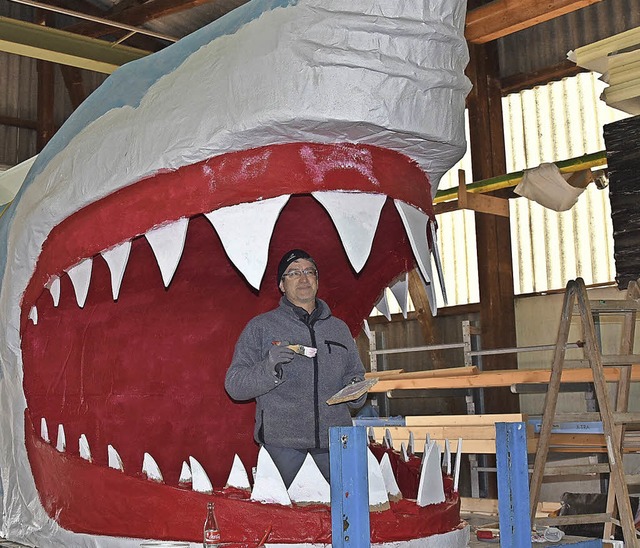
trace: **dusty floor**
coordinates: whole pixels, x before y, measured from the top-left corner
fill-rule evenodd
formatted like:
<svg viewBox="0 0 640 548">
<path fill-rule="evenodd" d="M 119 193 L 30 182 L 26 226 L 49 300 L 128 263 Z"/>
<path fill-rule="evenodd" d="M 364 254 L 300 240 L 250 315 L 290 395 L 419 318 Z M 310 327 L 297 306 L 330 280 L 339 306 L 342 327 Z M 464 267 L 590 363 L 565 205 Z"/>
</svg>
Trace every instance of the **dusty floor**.
<svg viewBox="0 0 640 548">
<path fill-rule="evenodd" d="M 493 518 L 488 517 L 466 515 L 462 517 L 471 524 L 471 540 L 468 548 L 485 548 L 492 545 L 496 546 L 499 544 L 496 544 L 476 540 L 475 528 L 489 525 L 497 522 L 494 516 Z M 18 544 L 0 539 L 0 548 L 24 548 L 24 545 Z M 574 537 L 562 539 L 565 542 L 579 542 L 580 539 Z M 560 544 L 550 543 L 541 546 L 558 546 Z"/>
</svg>

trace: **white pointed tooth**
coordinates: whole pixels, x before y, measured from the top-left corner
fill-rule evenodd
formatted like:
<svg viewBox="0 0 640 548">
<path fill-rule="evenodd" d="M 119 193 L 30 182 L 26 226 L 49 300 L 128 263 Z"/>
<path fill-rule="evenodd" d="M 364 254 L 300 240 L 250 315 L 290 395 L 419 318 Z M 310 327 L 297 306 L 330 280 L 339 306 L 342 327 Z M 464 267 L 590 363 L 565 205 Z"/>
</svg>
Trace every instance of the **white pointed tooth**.
<svg viewBox="0 0 640 548">
<path fill-rule="evenodd" d="M 431 445 L 432 441 L 431 443 L 431 438 L 429 433 L 427 433 L 426 436 L 426 443 L 427 445 Z"/>
<path fill-rule="evenodd" d="M 382 444 L 384 448 L 390 448 L 388 438 L 385 436 L 383 436 L 382 440 Z"/>
<path fill-rule="evenodd" d="M 226 487 L 231 487 L 244 490 L 250 490 L 250 483 L 246 469 L 239 456 L 236 454 L 234 458 L 229 476 L 226 483 Z"/>
<path fill-rule="evenodd" d="M 188 464 L 184 461 L 183 461 L 180 474 L 179 480 L 179 484 L 192 484 L 192 475 L 191 470 Z"/>
<path fill-rule="evenodd" d="M 62 424 L 59 424 L 58 427 L 57 440 L 56 445 L 56 449 L 60 452 L 65 452 L 66 450 L 66 438 L 64 429 Z"/>
<path fill-rule="evenodd" d="M 431 249 L 435 262 L 437 272 L 440 284 L 443 297 L 445 307 L 448 303 L 448 301 L 442 264 L 437 243 L 436 223 L 431 220 L 429 224 L 432 238 L 432 249 Z"/>
<path fill-rule="evenodd" d="M 349 260 L 356 273 L 360 272 L 368 259 L 378 224 L 381 210 L 386 200 L 386 195 L 355 192 L 329 192 L 313 192 L 312 196 L 327 210 L 338 232 Z"/>
<path fill-rule="evenodd" d="M 405 273 L 390 289 L 401 309 L 404 319 L 407 319 L 409 290 L 408 292 L 408 273 Z"/>
<path fill-rule="evenodd" d="M 444 451 L 443 456 L 443 462 L 442 464 L 446 471 L 446 475 L 451 475 L 451 464 L 452 466 L 451 457 L 450 444 L 449 439 L 445 439 Z"/>
<path fill-rule="evenodd" d="M 88 441 L 84 433 L 80 435 L 79 442 L 79 449 L 80 457 L 87 461 L 92 462 L 92 458 L 90 449 Z"/>
<path fill-rule="evenodd" d="M 393 441 L 391 433 L 389 429 L 387 428 L 385 431 L 385 438 L 387 439 L 387 443 L 389 448 L 393 448 Z"/>
<path fill-rule="evenodd" d="M 408 462 L 409 460 L 409 455 L 407 452 L 407 450 L 404 442 L 401 442 L 401 455 L 402 459 L 404 462 Z"/>
<path fill-rule="evenodd" d="M 251 203 L 244 203 L 218 209 L 204 214 L 215 229 L 225 249 L 226 254 L 247 280 L 254 288 L 259 289 L 267 265 L 269 244 L 278 216 L 289 199 L 290 195 L 284 195 Z"/>
<path fill-rule="evenodd" d="M 427 230 L 430 217 L 417 209 L 399 200 L 394 200 L 395 204 L 408 236 L 416 262 L 418 266 L 418 270 L 421 275 L 430 304 L 432 313 L 435 317 L 437 313 L 437 308 L 434 290 L 432 284 L 433 279 L 431 263 L 431 253 L 428 245 L 427 236 Z"/>
<path fill-rule="evenodd" d="M 376 441 L 375 432 L 373 428 L 373 427 L 370 426 L 368 429 L 368 435 L 369 441 L 375 443 Z"/>
<path fill-rule="evenodd" d="M 45 286 L 49 290 L 52 296 L 54 307 L 58 307 L 60 296 L 60 280 L 58 276 L 53 276 Z"/>
<path fill-rule="evenodd" d="M 330 485 L 320 471 L 317 465 L 311 455 L 308 452 L 303 463 L 288 490 L 289 497 L 292 502 L 305 503 L 319 503 L 330 504 Z"/>
<path fill-rule="evenodd" d="M 437 443 L 434 442 L 425 448 L 426 453 L 422 462 L 420 479 L 416 503 L 420 506 L 425 506 L 444 502 L 445 499 L 442 473 L 440 465 L 440 451 Z"/>
<path fill-rule="evenodd" d="M 365 319 L 363 322 L 363 329 L 365 334 L 370 342 L 373 340 L 373 334 L 371 330 L 367 320 Z"/>
<path fill-rule="evenodd" d="M 188 224 L 188 219 L 182 218 L 171 223 L 149 230 L 145 236 L 151 247 L 161 272 L 164 286 L 168 287 L 174 275 L 183 252 Z"/>
<path fill-rule="evenodd" d="M 120 288 L 130 253 L 131 247 L 131 241 L 126 241 L 100 253 L 109 267 L 110 273 L 113 301 L 117 300 L 119 295 Z"/>
<path fill-rule="evenodd" d="M 251 495 L 251 500 L 267 503 L 273 503 L 288 506 L 292 505 L 284 482 L 279 471 L 268 452 L 264 447 L 259 450 L 254 485 Z"/>
<path fill-rule="evenodd" d="M 34 325 L 37 325 L 38 321 L 38 312 L 36 306 L 32 306 L 29 313 L 28 318 L 32 321 Z"/>
<path fill-rule="evenodd" d="M 388 319 L 386 320 L 391 321 L 391 316 L 389 307 L 387 294 L 385 289 L 382 294 L 382 296 L 378 303 L 374 306 Z"/>
<path fill-rule="evenodd" d="M 456 493 L 458 491 L 460 471 L 462 450 L 462 445 L 463 441 L 461 437 L 458 438 L 458 442 L 456 454 L 456 459 L 454 471 L 454 480 L 453 489 Z"/>
<path fill-rule="evenodd" d="M 77 303 L 80 308 L 83 308 L 87 297 L 91 278 L 92 266 L 93 258 L 88 258 L 66 270 L 70 278 L 73 285 Z"/>
<path fill-rule="evenodd" d="M 408 448 L 408 452 L 411 456 L 415 454 L 415 440 L 414 435 L 412 431 L 409 432 Z"/>
<path fill-rule="evenodd" d="M 431 282 L 430 267 L 430 252 L 427 240 L 427 225 L 429 221 L 429 216 L 410 205 L 400 200 L 395 199 L 394 202 L 398 211 L 408 237 L 417 264 L 427 282 Z"/>
<path fill-rule="evenodd" d="M 163 476 L 157 463 L 153 457 L 148 453 L 145 452 L 143 458 L 142 473 L 146 475 L 148 479 L 157 482 L 164 483 Z"/>
<path fill-rule="evenodd" d="M 195 491 L 209 494 L 213 493 L 213 488 L 210 480 L 201 464 L 194 458 L 190 455 L 189 460 L 192 476 L 192 490 Z"/>
<path fill-rule="evenodd" d="M 107 447 L 108 457 L 108 466 L 113 469 L 119 470 L 124 472 L 124 468 L 122 460 L 118 452 L 110 443 Z"/>
<path fill-rule="evenodd" d="M 377 511 L 385 510 L 389 508 L 389 499 L 382 472 L 380 465 L 370 449 L 367 449 L 368 482 L 369 504 L 370 509 Z"/>
<path fill-rule="evenodd" d="M 390 500 L 396 501 L 402 499 L 402 494 L 399 488 L 391 466 L 390 459 L 388 453 L 385 453 L 380 462 L 380 467 L 386 490 Z"/>
<path fill-rule="evenodd" d="M 45 442 L 50 443 L 49 433 L 48 430 L 48 426 L 45 418 L 43 416 L 41 419 L 41 437 Z"/>
</svg>

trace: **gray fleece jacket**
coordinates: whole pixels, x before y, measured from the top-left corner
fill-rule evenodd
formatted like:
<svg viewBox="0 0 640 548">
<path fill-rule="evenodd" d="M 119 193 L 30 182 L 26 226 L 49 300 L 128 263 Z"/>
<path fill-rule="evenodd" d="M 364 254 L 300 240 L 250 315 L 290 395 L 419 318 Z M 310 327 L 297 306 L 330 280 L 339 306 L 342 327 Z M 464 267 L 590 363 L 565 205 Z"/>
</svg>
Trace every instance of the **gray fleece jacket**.
<svg viewBox="0 0 640 548">
<path fill-rule="evenodd" d="M 258 443 L 299 449 L 328 448 L 328 427 L 352 425 L 348 404 L 344 403 L 329 406 L 325 401 L 352 381 L 364 379 L 364 369 L 354 341 L 346 324 L 332 315 L 328 305 L 317 298 L 317 308 L 310 316 L 283 297 L 278 308 L 253 318 L 244 329 L 236 345 L 232 362 L 226 374 L 225 387 L 231 398 L 241 401 L 255 399 L 257 403 L 254 437 Z M 280 379 L 268 361 L 268 353 L 274 341 L 283 341 L 317 348 L 317 356 L 310 358 L 296 354 L 292 361 L 283 365 Z M 351 402 L 351 407 L 358 407 L 366 401 L 364 395 L 356 402 Z"/>
</svg>

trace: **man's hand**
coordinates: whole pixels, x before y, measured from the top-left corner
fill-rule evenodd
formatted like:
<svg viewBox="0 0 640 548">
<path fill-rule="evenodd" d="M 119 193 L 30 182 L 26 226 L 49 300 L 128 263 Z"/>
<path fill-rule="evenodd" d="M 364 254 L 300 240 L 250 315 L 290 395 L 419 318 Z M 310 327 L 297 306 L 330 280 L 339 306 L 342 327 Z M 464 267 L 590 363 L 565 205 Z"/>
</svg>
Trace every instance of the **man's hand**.
<svg viewBox="0 0 640 548">
<path fill-rule="evenodd" d="M 282 345 L 280 346 L 272 346 L 268 353 L 268 361 L 270 366 L 276 371 L 278 370 L 277 365 L 290 362 L 295 356 L 295 352 L 286 346 Z"/>
</svg>

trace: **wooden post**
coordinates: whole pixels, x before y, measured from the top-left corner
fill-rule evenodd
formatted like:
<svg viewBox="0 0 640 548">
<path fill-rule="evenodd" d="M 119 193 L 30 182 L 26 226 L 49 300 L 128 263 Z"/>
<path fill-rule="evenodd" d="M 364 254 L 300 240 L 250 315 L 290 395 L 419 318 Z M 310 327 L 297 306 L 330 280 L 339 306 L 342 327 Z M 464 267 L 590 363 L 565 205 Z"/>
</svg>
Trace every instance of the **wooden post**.
<svg viewBox="0 0 640 548">
<path fill-rule="evenodd" d="M 495 348 L 516 347 L 516 339 L 512 260 L 509 218 L 482 213 L 475 213 L 480 299 L 480 326 L 482 330 L 482 348 Z M 470 143 L 474 181 L 506 173 L 506 167 L 501 103 L 502 99 L 499 85 L 498 58 L 495 42 L 480 46 L 470 45 L 470 62 L 467 73 L 473 85 L 473 89 L 468 98 L 470 125 Z M 500 413 L 517 412 L 519 408 L 518 396 L 506 389 L 493 391 L 485 403 L 485 413 Z M 483 358 L 483 370 L 517 369 L 517 359 L 515 355 L 501 355 Z M 469 8 L 475 7 L 472 1 Z"/>
<path fill-rule="evenodd" d="M 54 64 L 46 61 L 38 60 L 37 65 L 38 88 L 37 101 L 37 137 L 36 148 L 39 153 L 53 136 L 56 131 L 54 117 L 55 84 L 54 71 Z M 36 16 L 39 23 L 44 25 L 50 16 L 41 11 L 37 11 Z"/>
</svg>

